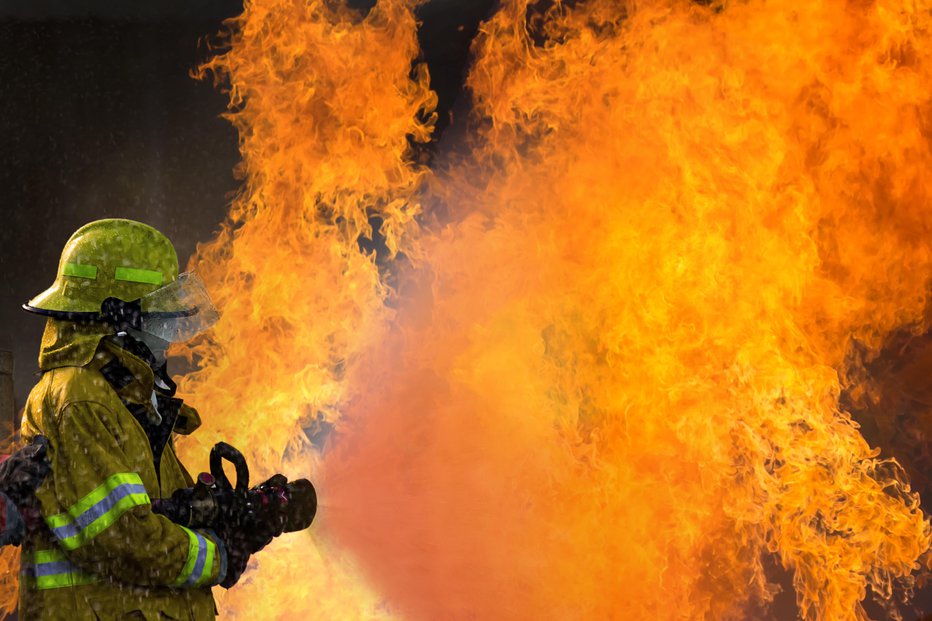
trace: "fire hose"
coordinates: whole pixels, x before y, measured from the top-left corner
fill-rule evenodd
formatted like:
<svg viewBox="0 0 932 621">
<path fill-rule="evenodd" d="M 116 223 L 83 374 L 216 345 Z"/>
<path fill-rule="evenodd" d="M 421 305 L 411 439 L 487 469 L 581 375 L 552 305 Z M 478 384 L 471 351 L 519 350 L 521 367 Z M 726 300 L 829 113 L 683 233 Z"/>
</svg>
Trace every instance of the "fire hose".
<svg viewBox="0 0 932 621">
<path fill-rule="evenodd" d="M 223 585 L 230 581 L 235 582 L 245 565 L 246 559 L 283 533 L 299 531 L 309 527 L 315 517 L 317 508 L 317 495 L 313 486 L 306 478 L 289 482 L 283 474 L 277 474 L 258 486 L 250 488 L 248 465 L 243 455 L 231 445 L 220 441 L 212 448 L 209 459 L 210 473 L 200 473 L 193 487 L 176 490 L 169 499 L 153 499 L 152 510 L 183 526 L 214 530 L 228 543 L 235 571 Z M 231 462 L 236 473 L 236 484 L 232 484 L 223 470 L 223 461 Z"/>
</svg>

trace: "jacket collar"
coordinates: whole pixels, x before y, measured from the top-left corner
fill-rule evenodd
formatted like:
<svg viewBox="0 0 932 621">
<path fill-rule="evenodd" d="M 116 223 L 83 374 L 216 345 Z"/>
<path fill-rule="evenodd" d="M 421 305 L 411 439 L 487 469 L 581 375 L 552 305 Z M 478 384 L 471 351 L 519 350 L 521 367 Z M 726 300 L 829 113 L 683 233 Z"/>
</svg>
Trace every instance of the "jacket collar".
<svg viewBox="0 0 932 621">
<path fill-rule="evenodd" d="M 146 361 L 123 348 L 124 344 L 121 338 L 115 335 L 110 327 L 102 324 L 82 323 L 53 319 L 49 319 L 43 334 L 39 357 L 39 366 L 42 371 L 68 366 L 87 367 L 105 374 L 110 370 L 119 373 L 122 377 L 116 384 L 110 383 L 122 401 L 151 407 L 151 399 L 156 375 Z M 179 415 L 174 431 L 185 435 L 190 434 L 202 424 L 197 411 L 182 402 Z"/>
<path fill-rule="evenodd" d="M 150 367 L 144 360 L 123 348 L 121 339 L 116 336 L 102 339 L 92 360 L 87 366 L 102 373 L 123 401 L 127 403 L 150 406 L 155 378 L 154 373 Z"/>
</svg>

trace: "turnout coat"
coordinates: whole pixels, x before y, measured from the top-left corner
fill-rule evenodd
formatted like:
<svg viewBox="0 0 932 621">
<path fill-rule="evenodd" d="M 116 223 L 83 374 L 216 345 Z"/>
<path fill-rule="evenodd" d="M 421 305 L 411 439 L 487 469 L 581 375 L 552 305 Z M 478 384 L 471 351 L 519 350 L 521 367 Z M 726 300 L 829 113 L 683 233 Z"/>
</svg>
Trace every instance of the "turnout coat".
<svg viewBox="0 0 932 621">
<path fill-rule="evenodd" d="M 22 621 L 88 621 L 117 619 L 202 621 L 215 619 L 216 611 L 210 587 L 222 581 L 225 570 L 225 549 L 214 533 L 182 527 L 151 511 L 150 499 L 167 497 L 180 488 L 191 486 L 192 480 L 174 453 L 173 433 L 190 434 L 200 423 L 196 412 L 176 399 L 154 393 L 155 376 L 148 364 L 125 349 L 103 327 L 50 319 L 44 332 L 39 360 L 42 376 L 28 398 L 21 431 L 26 441 L 41 433 L 48 438 L 52 472 L 36 492 L 47 529 L 28 535 L 23 547 L 19 614 Z"/>
</svg>

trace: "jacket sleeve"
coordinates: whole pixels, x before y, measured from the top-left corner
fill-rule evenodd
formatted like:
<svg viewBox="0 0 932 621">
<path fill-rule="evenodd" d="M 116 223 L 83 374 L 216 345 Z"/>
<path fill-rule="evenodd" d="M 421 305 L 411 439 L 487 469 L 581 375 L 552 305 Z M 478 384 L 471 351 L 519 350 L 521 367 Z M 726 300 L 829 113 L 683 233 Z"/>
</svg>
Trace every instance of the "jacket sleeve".
<svg viewBox="0 0 932 621">
<path fill-rule="evenodd" d="M 69 559 L 84 570 L 121 581 L 142 585 L 185 587 L 197 587 L 217 584 L 223 579 L 225 571 L 225 552 L 222 544 L 213 533 L 188 529 L 152 512 L 149 497 L 140 476 L 127 464 L 131 463 L 114 433 L 114 416 L 105 406 L 91 401 L 68 404 L 62 412 L 52 458 L 51 490 L 47 485 L 39 495 L 45 520 L 55 538 Z M 141 433 L 137 428 L 118 433 Z"/>
</svg>

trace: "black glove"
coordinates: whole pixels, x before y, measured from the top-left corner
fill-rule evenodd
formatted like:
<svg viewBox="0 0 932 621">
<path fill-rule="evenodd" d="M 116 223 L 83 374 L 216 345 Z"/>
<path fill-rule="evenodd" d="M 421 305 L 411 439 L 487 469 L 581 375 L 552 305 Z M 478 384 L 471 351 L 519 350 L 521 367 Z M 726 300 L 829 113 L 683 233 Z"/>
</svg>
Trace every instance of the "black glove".
<svg viewBox="0 0 932 621">
<path fill-rule="evenodd" d="M 24 524 L 24 528 L 14 529 L 8 533 L 8 544 L 19 545 L 25 532 L 34 530 L 40 526 L 42 522 L 35 491 L 51 470 L 47 457 L 47 438 L 38 435 L 32 442 L 0 463 L 0 490 L 15 506 Z"/>
<path fill-rule="evenodd" d="M 247 538 L 241 530 L 233 528 L 226 528 L 218 534 L 225 548 L 227 556 L 227 566 L 225 576 L 219 585 L 227 589 L 235 585 L 246 568 L 251 554 Z"/>
<path fill-rule="evenodd" d="M 16 452 L 0 464 L 0 491 L 6 495 L 19 507 L 34 504 L 35 499 L 34 495 L 35 491 L 52 469 L 47 458 L 48 441 L 45 437 L 40 435 L 35 438 L 31 443 Z"/>
</svg>

